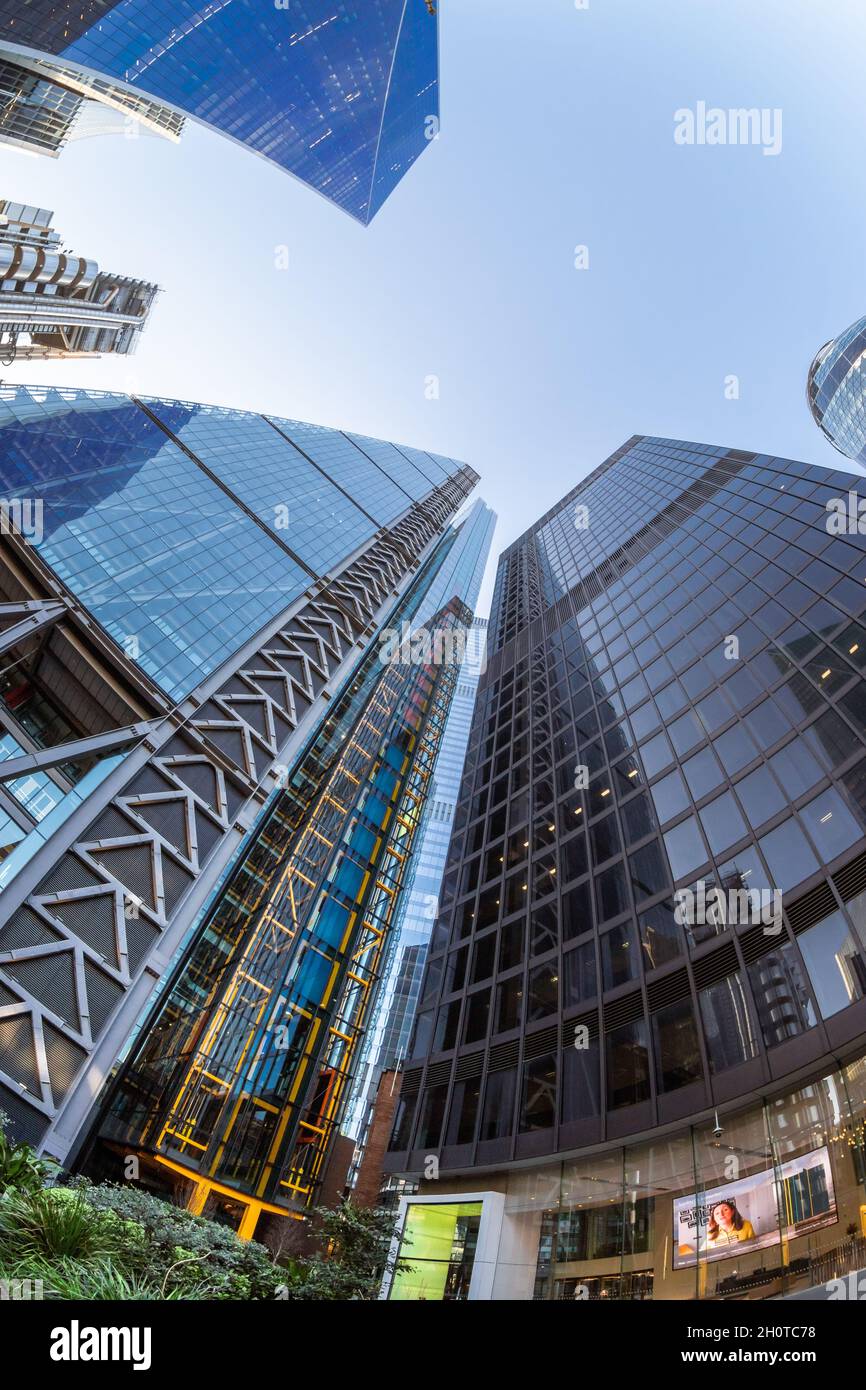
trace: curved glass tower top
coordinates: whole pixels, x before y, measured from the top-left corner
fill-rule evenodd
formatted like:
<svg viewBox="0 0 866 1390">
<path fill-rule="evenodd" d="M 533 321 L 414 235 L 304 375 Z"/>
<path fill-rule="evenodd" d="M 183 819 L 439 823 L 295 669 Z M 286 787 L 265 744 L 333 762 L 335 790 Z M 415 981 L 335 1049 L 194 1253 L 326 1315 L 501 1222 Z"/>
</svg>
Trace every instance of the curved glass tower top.
<svg viewBox="0 0 866 1390">
<path fill-rule="evenodd" d="M 810 368 L 807 383 L 807 398 L 812 415 L 826 437 L 837 450 L 860 463 L 866 462 L 866 317 L 862 317 L 841 334 L 824 345 L 815 356 Z"/>
<path fill-rule="evenodd" d="M 219 0 L 24 0 L 0 0 L 0 49 L 62 61 L 62 67 L 107 78 L 199 120 L 257 152 L 299 178 L 366 225 L 438 129 L 438 24 L 434 5 L 424 0 Z"/>
<path fill-rule="evenodd" d="M 165 693 L 182 699 L 264 624 L 301 596 L 312 580 L 322 584 L 377 535 L 454 478 L 463 466 L 441 455 L 302 422 L 180 401 L 134 398 L 121 394 L 19 385 L 0 388 L 0 494 L 7 508 L 28 499 L 39 504 L 39 527 L 32 544 L 42 560 L 121 648 L 128 652 L 132 636 L 137 667 Z"/>
</svg>

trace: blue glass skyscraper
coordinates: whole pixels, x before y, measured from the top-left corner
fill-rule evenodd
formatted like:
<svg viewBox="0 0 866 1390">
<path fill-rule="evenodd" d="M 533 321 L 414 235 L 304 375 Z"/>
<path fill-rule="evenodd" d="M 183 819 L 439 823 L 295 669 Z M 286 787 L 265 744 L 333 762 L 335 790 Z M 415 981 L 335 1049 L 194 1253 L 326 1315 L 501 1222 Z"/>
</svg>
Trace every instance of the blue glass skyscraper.
<svg viewBox="0 0 866 1390">
<path fill-rule="evenodd" d="M 449 709 L 462 672 L 462 641 L 442 660 L 418 658 L 410 646 L 395 660 L 390 654 L 395 625 L 388 623 L 266 810 L 155 1005 L 99 1117 L 96 1141 L 82 1160 L 88 1171 L 103 1172 L 112 1152 L 137 1150 L 153 1179 L 193 1185 L 192 1209 L 225 1216 L 237 1211 L 240 1231 L 261 1234 L 316 1205 L 348 1101 L 417 861 L 426 857 L 426 807 L 438 794 L 438 768 L 447 748 Z M 476 598 L 496 518 L 480 500 L 446 533 L 399 610 L 400 627 L 419 635 L 455 636 L 471 619 L 463 595 Z"/>
<path fill-rule="evenodd" d="M 0 7 L 0 48 L 12 59 L 54 60 L 63 70 L 107 80 L 208 125 L 276 163 L 364 223 L 368 223 L 438 130 L 438 22 L 434 8 L 424 0 L 364 0 L 364 4 L 313 0 L 133 0 L 2 0 Z"/>
<path fill-rule="evenodd" d="M 86 1131 L 95 1094 L 133 1031 L 154 988 L 204 914 L 218 911 L 235 870 L 260 876 L 279 841 L 282 857 L 301 853 L 293 819 L 303 799 L 306 833 L 340 778 L 353 790 L 341 833 L 354 866 L 339 879 L 343 906 L 330 908 L 326 936 L 345 907 L 345 886 L 352 883 L 367 914 L 387 856 L 409 858 L 451 693 L 449 673 L 390 669 L 378 660 L 377 633 L 419 613 L 450 628 L 468 621 L 460 570 L 461 532 L 449 523 L 478 478 L 451 458 L 294 421 L 169 400 L 144 400 L 83 390 L 7 387 L 0 392 L 0 493 L 5 546 L 0 567 L 0 1107 L 29 1141 L 64 1159 Z M 323 954 L 311 949 L 302 975 L 311 989 Z M 382 788 L 384 834 L 368 837 Z M 366 776 L 343 760 L 360 758 Z"/>
</svg>

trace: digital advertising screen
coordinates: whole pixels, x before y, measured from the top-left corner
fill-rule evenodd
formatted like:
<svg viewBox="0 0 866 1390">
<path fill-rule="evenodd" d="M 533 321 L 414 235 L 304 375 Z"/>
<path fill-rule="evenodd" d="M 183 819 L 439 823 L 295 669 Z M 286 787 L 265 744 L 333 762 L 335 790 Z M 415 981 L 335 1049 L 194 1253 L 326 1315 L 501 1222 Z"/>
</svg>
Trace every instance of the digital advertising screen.
<svg viewBox="0 0 866 1390">
<path fill-rule="evenodd" d="M 837 1221 L 834 1189 L 828 1148 L 823 1147 L 787 1162 L 777 1172 L 770 1168 L 704 1192 L 675 1199 L 673 1204 L 674 1268 L 686 1268 L 699 1260 L 719 1260 L 761 1249 L 780 1242 L 780 1225 L 787 1238 L 793 1238 Z"/>
</svg>

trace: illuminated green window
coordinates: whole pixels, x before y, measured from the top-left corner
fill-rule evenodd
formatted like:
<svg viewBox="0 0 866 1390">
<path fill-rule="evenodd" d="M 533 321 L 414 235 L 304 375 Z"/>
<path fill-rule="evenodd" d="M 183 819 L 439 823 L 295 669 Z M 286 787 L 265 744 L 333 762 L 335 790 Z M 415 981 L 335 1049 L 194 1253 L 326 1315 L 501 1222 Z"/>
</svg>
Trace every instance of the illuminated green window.
<svg viewBox="0 0 866 1390">
<path fill-rule="evenodd" d="M 400 1264 L 395 1273 L 389 1296 L 392 1300 L 445 1301 L 468 1299 L 483 1204 L 477 1203 L 418 1203 L 408 1205 L 400 1252 Z"/>
</svg>

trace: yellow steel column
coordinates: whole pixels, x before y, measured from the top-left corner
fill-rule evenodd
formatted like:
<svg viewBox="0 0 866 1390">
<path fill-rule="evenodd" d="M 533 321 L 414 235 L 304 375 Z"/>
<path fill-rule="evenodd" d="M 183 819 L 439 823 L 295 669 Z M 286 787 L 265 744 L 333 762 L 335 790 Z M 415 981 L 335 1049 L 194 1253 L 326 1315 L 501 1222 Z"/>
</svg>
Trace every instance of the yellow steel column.
<svg viewBox="0 0 866 1390">
<path fill-rule="evenodd" d="M 262 1204 L 253 1202 L 246 1206 L 237 1233 L 241 1240 L 252 1240 L 262 1208 Z"/>
<path fill-rule="evenodd" d="M 210 1189 L 210 1185 L 206 1180 L 196 1183 L 191 1194 L 187 1207 L 191 1214 L 196 1215 L 201 1215 L 205 1206 Z"/>
</svg>

